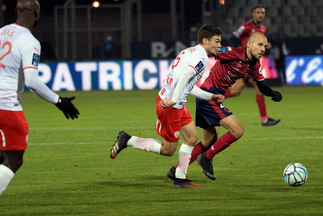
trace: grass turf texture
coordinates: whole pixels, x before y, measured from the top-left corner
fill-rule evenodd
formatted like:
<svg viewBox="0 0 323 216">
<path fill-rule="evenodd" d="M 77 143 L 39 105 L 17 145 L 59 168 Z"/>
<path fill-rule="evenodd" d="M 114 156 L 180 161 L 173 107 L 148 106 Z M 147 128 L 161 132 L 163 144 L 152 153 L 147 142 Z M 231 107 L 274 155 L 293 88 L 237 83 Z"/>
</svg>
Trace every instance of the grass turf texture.
<svg viewBox="0 0 323 216">
<path fill-rule="evenodd" d="M 241 96 L 226 100 L 224 104 L 234 113 L 245 127 L 245 135 L 230 147 L 215 157 L 213 163 L 217 180 L 212 182 L 203 173 L 196 161 L 188 168 L 188 176 L 194 183 L 204 187 L 196 189 L 174 189 L 166 176 L 167 171 L 177 162 L 177 156 L 167 157 L 149 153 L 129 147 L 119 154 L 115 160 L 110 160 L 109 151 L 115 140 L 118 131 L 125 130 L 132 135 L 147 137 L 159 138 L 154 128 L 156 116 L 155 111 L 155 102 L 157 91 L 104 91 L 82 92 L 60 92 L 61 96 L 76 96 L 75 102 L 81 114 L 78 120 L 66 120 L 62 113 L 54 106 L 43 101 L 31 93 L 23 93 L 23 103 L 26 117 L 30 127 L 29 146 L 25 153 L 23 165 L 0 198 L 0 215 L 145 215 L 323 215 L 322 160 L 323 127 L 322 122 L 322 87 L 286 87 L 274 89 L 281 91 L 284 97 L 282 102 L 276 104 L 266 97 L 268 115 L 283 120 L 275 127 L 262 127 L 255 99 L 255 91 L 252 87 L 245 89 Z M 309 173 L 308 181 L 303 186 L 296 188 L 288 186 L 281 177 L 284 169 L 290 162 L 299 162 L 306 166 Z M 195 113 L 195 99 L 190 96 L 187 105 L 193 117 Z M 201 138 L 201 129 L 197 129 Z M 227 131 L 221 128 L 221 134 Z"/>
</svg>

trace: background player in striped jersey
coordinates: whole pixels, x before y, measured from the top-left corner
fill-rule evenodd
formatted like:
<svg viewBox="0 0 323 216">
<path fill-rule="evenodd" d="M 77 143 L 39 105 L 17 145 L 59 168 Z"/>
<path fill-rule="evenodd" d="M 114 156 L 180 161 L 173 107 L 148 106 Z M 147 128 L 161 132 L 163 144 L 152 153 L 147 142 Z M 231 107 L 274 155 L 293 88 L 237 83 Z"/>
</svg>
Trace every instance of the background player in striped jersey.
<svg viewBox="0 0 323 216">
<path fill-rule="evenodd" d="M 217 50 L 221 47 L 221 31 L 212 25 L 203 25 L 198 32 L 198 40 L 199 44 L 181 51 L 173 62 L 169 72 L 163 82 L 162 87 L 158 94 L 156 104 L 156 109 L 158 118 L 156 124 L 156 132 L 163 138 L 162 141 L 149 138 L 141 138 L 129 135 L 123 131 L 119 132 L 117 140 L 110 151 L 111 158 L 114 159 L 120 151 L 129 146 L 167 156 L 171 156 L 175 153 L 180 134 L 184 141 L 179 150 L 178 157 L 178 167 L 174 176 L 174 182 L 173 187 L 187 187 L 192 188 L 200 186 L 193 185 L 186 177 L 187 169 L 189 163 L 192 150 L 198 139 L 198 135 L 192 118 L 185 104 L 187 95 L 191 94 L 204 100 L 213 101 L 218 103 L 222 103 L 224 99 L 223 95 L 203 91 L 194 84 L 202 77 L 208 62 L 208 55 L 212 54 L 216 54 Z"/>
<path fill-rule="evenodd" d="M 282 98 L 280 93 L 271 89 L 265 82 L 263 75 L 261 74 L 260 57 L 264 54 L 267 44 L 267 39 L 262 33 L 256 32 L 249 37 L 246 47 L 240 47 L 236 48 L 230 47 L 222 47 L 217 54 L 218 60 L 212 68 L 208 77 L 201 86 L 201 89 L 214 94 L 224 94 L 227 89 L 235 83 L 238 79 L 249 76 L 255 79 L 260 91 L 265 95 L 271 97 L 273 101 L 279 102 Z M 203 128 L 202 136 L 202 141 L 195 146 L 192 152 L 190 164 L 199 157 L 198 161 L 204 172 L 210 179 L 215 180 L 215 176 L 213 170 L 212 160 L 214 156 L 228 147 L 242 136 L 244 132 L 244 128 L 236 117 L 232 113 L 232 112 L 221 104 L 211 101 L 206 101 L 196 98 L 196 125 Z M 220 125 L 229 131 L 223 135 L 218 140 L 218 134 Z M 167 175 L 170 179 L 174 179 L 174 175 L 177 165 L 168 171 Z"/>
<path fill-rule="evenodd" d="M 62 98 L 53 92 L 43 83 L 38 79 L 38 66 L 41 48 L 39 42 L 31 33 L 32 29 L 37 25 L 40 15 L 40 7 L 37 0 L 18 0 L 16 8 L 17 12 L 17 20 L 14 24 L 6 25 L 0 29 L 0 117 L 0 195 L 5 190 L 16 172 L 22 164 L 24 152 L 27 147 L 28 132 L 29 128 L 25 117 L 21 103 L 21 95 L 25 84 L 33 92 L 40 97 L 56 105 L 64 114 L 68 118 L 78 118 L 79 112 L 71 102 L 75 98 Z"/>
<path fill-rule="evenodd" d="M 265 17 L 265 7 L 262 5 L 257 5 L 253 7 L 252 13 L 253 19 L 241 25 L 231 36 L 228 41 L 231 47 L 236 47 L 240 46 L 244 47 L 245 46 L 250 35 L 255 32 L 260 32 L 266 35 L 267 27 L 263 25 L 263 20 Z M 272 119 L 267 116 L 266 105 L 264 95 L 260 92 L 258 87 L 256 83 L 253 79 L 249 79 L 247 76 L 246 78 L 238 80 L 234 86 L 226 91 L 225 96 L 227 98 L 240 95 L 242 91 L 246 86 L 248 81 L 256 88 L 256 100 L 259 110 L 262 123 L 263 126 L 271 126 L 275 125 L 280 122 L 280 119 Z M 271 48 L 271 44 L 268 42 L 267 50 Z"/>
</svg>

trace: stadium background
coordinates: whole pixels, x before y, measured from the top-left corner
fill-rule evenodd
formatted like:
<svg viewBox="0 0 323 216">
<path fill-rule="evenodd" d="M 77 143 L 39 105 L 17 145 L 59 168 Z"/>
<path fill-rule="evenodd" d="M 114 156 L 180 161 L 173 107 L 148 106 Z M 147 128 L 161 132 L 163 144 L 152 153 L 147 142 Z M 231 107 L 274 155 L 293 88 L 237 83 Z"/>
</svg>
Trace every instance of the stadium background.
<svg viewBox="0 0 323 216">
<path fill-rule="evenodd" d="M 34 33 L 42 45 L 41 65 L 39 69 L 41 79 L 52 89 L 56 91 L 64 90 L 127 89 L 151 89 L 158 88 L 169 65 L 178 52 L 188 46 L 195 45 L 196 31 L 204 23 L 213 23 L 223 31 L 223 45 L 227 45 L 225 39 L 244 22 L 251 19 L 251 8 L 256 4 L 262 4 L 266 6 L 266 16 L 264 23 L 268 28 L 267 36 L 271 41 L 275 41 L 275 51 L 267 51 L 267 57 L 263 58 L 266 76 L 270 85 L 323 85 L 323 77 L 322 54 L 323 50 L 323 1 L 317 0 L 162 0 L 155 1 L 145 0 L 101 0 L 99 8 L 92 7 L 93 0 L 61 0 L 51 1 L 39 0 L 41 7 L 41 19 Z M 16 1 L 8 0 L 0 0 L 2 6 L 0 24 L 7 24 L 15 21 L 15 14 L 14 10 Z M 283 69 L 276 69 L 273 58 L 286 58 Z M 112 50 L 105 52 L 106 38 L 112 39 Z M 287 49 L 287 56 L 282 55 L 282 43 Z"/>
<path fill-rule="evenodd" d="M 138 1 L 101 1 L 102 8 L 91 8 L 91 1 L 75 0 L 76 12 L 75 30 L 72 26 L 73 14 L 69 8 L 66 12 L 67 21 L 64 28 L 64 3 L 72 1 L 52 0 L 39 0 L 42 9 L 40 22 L 34 33 L 43 45 L 40 68 L 40 78 L 54 91 L 69 90 L 58 93 L 64 97 L 76 96 L 75 104 L 81 112 L 80 118 L 73 121 L 66 120 L 56 107 L 45 102 L 29 91 L 22 95 L 24 110 L 30 129 L 28 148 L 24 156 L 24 164 L 0 198 L 0 216 L 70 215 L 86 215 L 90 216 L 115 215 L 125 216 L 160 215 L 215 215 L 242 216 L 323 215 L 322 158 L 322 71 L 322 58 L 321 54 L 322 34 L 318 32 L 321 24 L 314 23 L 322 20 L 321 1 L 303 1 L 299 0 L 279 1 L 225 1 L 225 5 L 219 5 L 219 0 L 176 0 L 141 0 L 141 25 L 138 25 Z M 251 19 L 250 9 L 254 3 L 265 3 L 268 7 L 265 23 L 271 29 L 277 28 L 284 37 L 289 52 L 286 63 L 291 75 L 291 81 L 299 82 L 273 87 L 284 95 L 284 99 L 279 104 L 266 99 L 269 115 L 283 119 L 279 125 L 265 128 L 261 126 L 258 109 L 254 97 L 255 90 L 247 87 L 239 97 L 224 102 L 235 113 L 245 128 L 245 134 L 236 144 L 216 157 L 214 163 L 217 180 L 212 182 L 205 176 L 197 163 L 192 163 L 187 177 L 203 187 L 197 190 L 174 190 L 166 175 L 169 168 L 177 162 L 177 156 L 164 157 L 130 148 L 119 155 L 117 160 L 110 160 L 109 152 L 119 130 L 124 130 L 135 136 L 159 138 L 154 127 L 156 115 L 155 108 L 157 89 L 145 91 L 131 89 L 145 89 L 158 88 L 161 80 L 177 50 L 191 44 L 197 27 L 204 22 L 212 22 L 224 30 L 224 39 L 242 23 L 235 18 Z M 283 169 L 291 162 L 299 162 L 305 165 L 309 173 L 309 178 L 305 185 L 299 188 L 289 187 L 282 178 Z M 1 17 L 4 24 L 15 22 L 15 0 L 0 0 L 6 6 Z M 117 51 L 114 56 L 104 57 L 101 48 L 106 35 L 112 35 Z M 289 33 L 297 30 L 298 25 L 281 26 L 290 18 L 299 22 L 310 21 L 306 28 L 315 29 L 315 33 L 302 31 Z M 195 99 L 189 95 L 187 106 L 194 119 Z M 127 8 L 131 7 L 131 14 L 120 14 L 120 7 Z M 301 6 L 307 15 L 292 11 Z M 282 11 L 290 9 L 292 15 L 284 17 Z M 132 91 L 104 91 L 107 89 L 126 89 Z M 89 26 L 87 11 L 91 12 L 91 22 Z M 172 12 L 171 2 L 176 3 L 176 10 Z M 276 15 L 271 15 L 273 8 L 277 8 Z M 218 12 L 210 13 L 210 7 Z M 204 3 L 206 12 L 202 13 Z M 221 135 L 227 131 L 221 129 Z M 201 130 L 197 129 L 201 138 Z M 58 22 L 55 26 L 55 16 Z M 275 22 L 275 17 L 281 22 Z"/>
</svg>

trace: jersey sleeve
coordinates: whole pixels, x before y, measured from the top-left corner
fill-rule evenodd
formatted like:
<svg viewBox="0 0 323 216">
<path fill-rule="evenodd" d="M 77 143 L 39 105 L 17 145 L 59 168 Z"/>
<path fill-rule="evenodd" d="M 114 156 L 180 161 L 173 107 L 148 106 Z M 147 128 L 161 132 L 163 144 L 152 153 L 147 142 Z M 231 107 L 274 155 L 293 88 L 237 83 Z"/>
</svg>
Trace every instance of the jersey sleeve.
<svg viewBox="0 0 323 216">
<path fill-rule="evenodd" d="M 33 69 L 37 69 L 38 71 L 38 66 L 40 58 L 41 48 L 40 43 L 35 39 L 28 36 L 24 36 L 24 41 L 22 44 L 20 40 L 20 46 L 22 58 L 22 66 L 23 70 L 31 68 Z"/>
<path fill-rule="evenodd" d="M 265 79 L 262 73 L 262 68 L 260 64 L 260 61 L 258 60 L 255 66 L 254 66 L 249 69 L 251 69 L 251 73 L 250 71 L 249 76 L 253 78 L 253 79 L 257 81 L 261 81 Z"/>
<path fill-rule="evenodd" d="M 237 38 L 241 39 L 241 37 L 243 37 L 246 33 L 246 27 L 244 24 L 242 25 L 235 31 L 233 33 Z"/>
<path fill-rule="evenodd" d="M 196 51 L 190 55 L 190 58 L 188 60 L 189 64 L 188 65 L 189 67 L 194 69 L 195 73 L 197 74 L 201 72 L 205 69 L 208 62 L 208 59 L 205 59 L 203 62 L 203 56 L 199 55 Z"/>
<path fill-rule="evenodd" d="M 217 52 L 217 58 L 221 60 L 231 60 L 236 58 L 236 52 L 235 52 L 233 47 L 227 46 L 225 47 L 221 47 Z"/>
</svg>

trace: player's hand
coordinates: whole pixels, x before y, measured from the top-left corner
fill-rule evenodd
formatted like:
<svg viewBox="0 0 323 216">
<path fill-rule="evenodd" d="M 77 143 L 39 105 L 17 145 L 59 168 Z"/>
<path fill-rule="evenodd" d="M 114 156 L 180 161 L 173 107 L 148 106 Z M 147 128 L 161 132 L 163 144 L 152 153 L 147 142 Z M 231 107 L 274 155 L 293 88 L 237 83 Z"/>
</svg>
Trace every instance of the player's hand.
<svg viewBox="0 0 323 216">
<path fill-rule="evenodd" d="M 282 96 L 280 92 L 276 91 L 273 91 L 273 96 L 271 98 L 273 101 L 278 102 L 282 100 Z"/>
<path fill-rule="evenodd" d="M 212 101 L 215 101 L 217 103 L 223 103 L 223 102 L 225 98 L 222 94 L 213 94 L 212 97 Z"/>
<path fill-rule="evenodd" d="M 59 97 L 59 99 L 57 103 L 55 104 L 64 114 L 67 119 L 72 118 L 70 119 L 78 118 L 78 114 L 79 116 L 80 114 L 78 110 L 73 104 L 71 101 L 75 99 L 75 97 L 65 98 Z"/>
<path fill-rule="evenodd" d="M 160 107 L 164 109 L 167 108 L 174 106 L 176 103 L 172 101 L 168 101 L 167 98 L 166 99 L 161 101 L 160 103 Z"/>
</svg>

